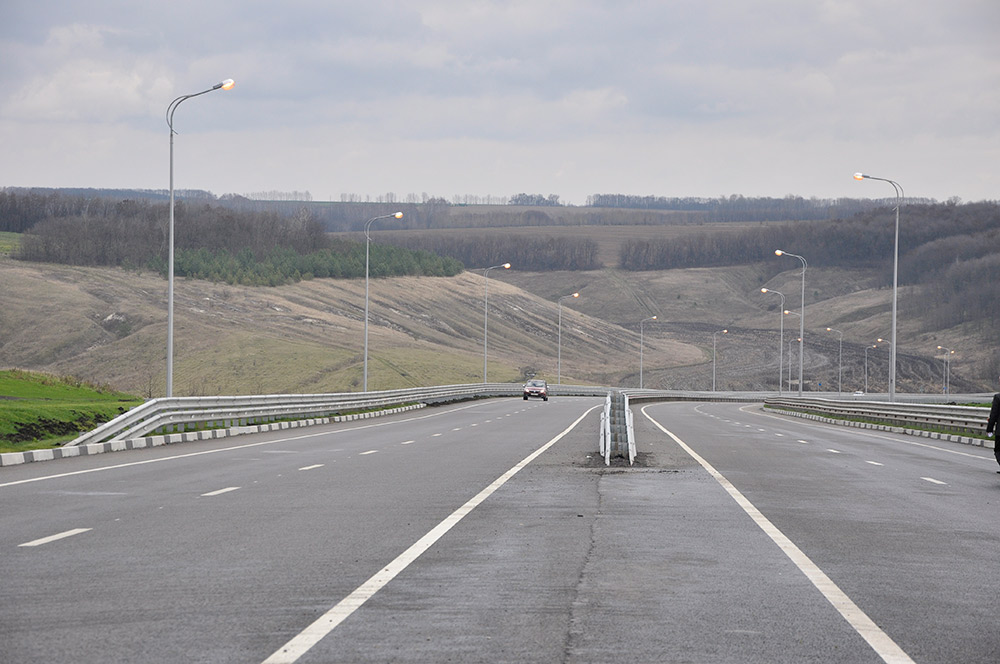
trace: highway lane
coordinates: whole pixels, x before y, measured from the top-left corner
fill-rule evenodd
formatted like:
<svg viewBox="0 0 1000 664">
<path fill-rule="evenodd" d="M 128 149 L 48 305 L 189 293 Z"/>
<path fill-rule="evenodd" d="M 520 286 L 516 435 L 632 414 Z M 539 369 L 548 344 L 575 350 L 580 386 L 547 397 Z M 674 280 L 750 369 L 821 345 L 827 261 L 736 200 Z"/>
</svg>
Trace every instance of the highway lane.
<svg viewBox="0 0 1000 664">
<path fill-rule="evenodd" d="M 187 661 L 261 661 L 295 632 L 361 583 L 469 499 L 600 401 L 568 398 L 543 402 L 502 399 L 424 410 L 365 423 L 332 425 L 15 467 L 0 473 L 0 570 L 4 579 L 0 612 L 0 649 L 6 661 L 26 662 Z M 45 537 L 81 530 L 77 534 L 31 546 Z"/>
<path fill-rule="evenodd" d="M 996 632 L 997 591 L 992 572 L 1000 567 L 1000 533 L 996 511 L 1000 503 L 1000 476 L 991 451 L 948 442 L 820 424 L 765 412 L 760 406 L 660 404 L 644 410 L 681 439 L 725 477 L 820 568 L 916 662 L 1000 662 L 1000 635 Z"/>
<path fill-rule="evenodd" d="M 21 662 L 262 662 L 272 656 L 500 477 L 558 436 L 563 436 L 507 480 L 314 645 L 284 661 L 421 662 L 869 662 L 888 661 L 872 647 L 706 469 L 636 408 L 640 455 L 636 468 L 606 467 L 595 458 L 597 411 L 568 427 L 601 400 L 557 397 L 545 403 L 498 398 L 373 420 L 0 469 L 0 659 Z M 902 662 L 997 662 L 990 578 L 997 554 L 990 510 L 1000 484 L 989 450 L 822 425 L 733 404 L 653 404 L 644 409 L 720 472 L 857 605 L 904 654 Z"/>
</svg>

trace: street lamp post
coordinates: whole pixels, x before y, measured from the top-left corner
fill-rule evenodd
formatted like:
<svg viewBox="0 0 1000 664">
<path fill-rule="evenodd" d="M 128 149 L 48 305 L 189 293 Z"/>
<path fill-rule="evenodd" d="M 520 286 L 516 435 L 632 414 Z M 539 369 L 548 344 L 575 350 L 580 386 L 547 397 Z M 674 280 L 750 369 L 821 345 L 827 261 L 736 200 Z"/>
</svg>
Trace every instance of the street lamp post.
<svg viewBox="0 0 1000 664">
<path fill-rule="evenodd" d="M 174 225 L 175 205 L 174 182 L 174 138 L 173 115 L 179 105 L 185 100 L 217 90 L 230 90 L 235 84 L 233 79 L 227 79 L 206 90 L 197 93 L 180 96 L 173 100 L 166 109 L 166 119 L 170 132 L 169 155 L 169 213 L 168 236 L 168 298 L 166 391 L 166 397 L 172 397 L 173 377 L 173 338 L 174 316 Z"/>
<path fill-rule="evenodd" d="M 955 351 L 938 344 L 937 349 L 945 351 L 944 358 L 944 393 L 946 394 L 950 392 L 950 355 L 954 354 Z"/>
<path fill-rule="evenodd" d="M 640 383 L 639 388 L 643 390 L 643 323 L 657 320 L 657 316 L 653 316 L 640 321 Z"/>
<path fill-rule="evenodd" d="M 728 333 L 728 329 L 722 329 L 724 330 L 717 331 L 713 333 L 713 363 L 712 386 L 712 391 L 715 392 L 716 390 L 716 354 L 717 334 L 724 334 Z"/>
<path fill-rule="evenodd" d="M 865 394 L 867 395 L 869 391 L 868 376 L 868 352 L 869 350 L 877 348 L 877 345 L 873 344 L 873 345 L 865 347 Z"/>
<path fill-rule="evenodd" d="M 775 293 L 781 297 L 781 303 L 779 313 L 779 363 L 778 386 L 779 396 L 781 395 L 783 374 L 782 368 L 783 342 L 783 323 L 784 317 L 782 312 L 784 311 L 785 297 L 783 293 L 766 288 L 761 288 L 761 293 Z"/>
<path fill-rule="evenodd" d="M 791 349 L 788 354 L 789 358 L 789 391 L 791 391 L 791 364 L 792 360 Z M 783 311 L 783 315 L 793 315 L 802 318 L 801 314 L 787 309 Z M 800 337 L 795 341 L 802 342 L 802 337 Z M 799 382 L 801 386 L 802 379 L 800 373 Z M 800 346 L 800 358 L 803 350 Z M 801 395 L 801 389 L 800 392 Z"/>
<path fill-rule="evenodd" d="M 825 329 L 829 332 L 836 332 L 839 336 L 839 356 L 838 379 L 838 396 L 841 396 L 842 392 L 842 345 L 843 335 L 841 331 L 828 327 Z"/>
<path fill-rule="evenodd" d="M 572 294 L 560 297 L 557 301 L 558 307 L 558 339 L 557 362 L 557 385 L 561 385 L 561 318 L 562 300 L 572 298 L 579 298 L 579 293 L 577 292 L 572 293 Z"/>
<path fill-rule="evenodd" d="M 368 336 L 369 314 L 369 264 L 370 230 L 371 224 L 377 220 L 389 218 L 402 218 L 403 212 L 397 212 L 392 214 L 377 216 L 368 220 L 365 224 L 364 229 L 366 240 L 365 265 L 365 309 L 364 332 L 363 386 L 363 392 L 368 392 Z"/>
<path fill-rule="evenodd" d="M 484 270 L 484 358 L 483 383 L 487 384 L 487 345 L 488 323 L 488 275 L 491 270 L 500 268 L 505 269 L 510 269 L 511 265 L 510 262 L 489 267 Z"/>
<path fill-rule="evenodd" d="M 898 273 L 899 229 L 899 215 L 904 193 L 900 184 L 892 180 L 873 176 L 858 172 L 854 174 L 854 179 L 858 180 L 871 179 L 889 183 L 894 189 L 896 195 L 894 251 L 893 266 L 893 281 L 891 327 L 890 367 L 889 378 L 889 398 L 890 402 L 894 401 L 896 386 L 896 367 L 897 311 Z"/>
<path fill-rule="evenodd" d="M 777 256 L 787 255 L 799 259 L 802 264 L 801 306 L 799 348 L 799 378 L 798 393 L 801 398 L 803 391 L 803 363 L 804 351 L 803 347 L 804 331 L 804 307 L 805 285 L 805 280 L 807 265 L 806 259 L 799 255 L 789 253 L 779 249 L 774 252 Z"/>
</svg>

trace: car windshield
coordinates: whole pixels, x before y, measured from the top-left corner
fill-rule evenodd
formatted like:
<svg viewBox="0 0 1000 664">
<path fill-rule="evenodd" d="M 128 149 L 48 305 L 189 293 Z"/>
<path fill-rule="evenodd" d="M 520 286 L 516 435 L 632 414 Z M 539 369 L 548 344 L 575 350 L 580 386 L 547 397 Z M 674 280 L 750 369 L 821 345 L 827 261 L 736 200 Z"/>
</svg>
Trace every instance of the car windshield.
<svg viewBox="0 0 1000 664">
<path fill-rule="evenodd" d="M 528 381 L 527 386 L 536 387 L 541 387 L 545 385 L 545 382 L 540 380 L 530 380 L 532 381 Z"/>
</svg>

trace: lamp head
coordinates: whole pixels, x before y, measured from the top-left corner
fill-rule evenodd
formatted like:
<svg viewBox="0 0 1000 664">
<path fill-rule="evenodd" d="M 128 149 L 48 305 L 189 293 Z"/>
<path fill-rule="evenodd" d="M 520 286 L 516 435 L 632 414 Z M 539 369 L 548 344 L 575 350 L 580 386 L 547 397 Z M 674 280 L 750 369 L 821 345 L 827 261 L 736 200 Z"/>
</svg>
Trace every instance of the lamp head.
<svg viewBox="0 0 1000 664">
<path fill-rule="evenodd" d="M 580 294 L 578 293 L 580 292 L 574 292 L 572 295 L 573 298 L 578 298 Z"/>
<path fill-rule="evenodd" d="M 656 317 L 655 315 L 650 318 L 653 320 L 657 320 L 657 315 Z"/>
<path fill-rule="evenodd" d="M 833 331 L 832 328 L 828 327 L 827 326 L 826 331 L 831 332 L 829 331 Z"/>
<path fill-rule="evenodd" d="M 886 341 L 882 338 L 878 338 L 877 341 L 879 343 L 886 343 Z"/>
<path fill-rule="evenodd" d="M 853 176 L 855 180 L 862 180 L 868 178 L 869 176 L 860 172 L 856 172 Z"/>
<path fill-rule="evenodd" d="M 723 329 L 725 330 L 722 330 L 723 335 L 724 334 L 728 333 L 728 329 Z"/>
<path fill-rule="evenodd" d="M 769 289 L 765 288 L 767 287 L 762 287 L 760 290 L 760 292 L 765 293 L 769 292 Z"/>
<path fill-rule="evenodd" d="M 509 262 L 504 264 L 501 266 L 505 269 L 509 269 L 511 268 L 511 264 Z"/>
<path fill-rule="evenodd" d="M 213 89 L 218 89 L 229 90 L 233 88 L 236 82 L 232 79 L 227 79 L 222 82 L 216 85 Z"/>
<path fill-rule="evenodd" d="M 779 250 L 775 250 L 775 255 L 780 256 L 784 254 L 785 253 L 783 250 L 777 249 Z"/>
<path fill-rule="evenodd" d="M 398 219 L 402 218 L 403 217 L 403 213 L 401 212 L 397 212 L 392 215 L 392 216 Z"/>
</svg>

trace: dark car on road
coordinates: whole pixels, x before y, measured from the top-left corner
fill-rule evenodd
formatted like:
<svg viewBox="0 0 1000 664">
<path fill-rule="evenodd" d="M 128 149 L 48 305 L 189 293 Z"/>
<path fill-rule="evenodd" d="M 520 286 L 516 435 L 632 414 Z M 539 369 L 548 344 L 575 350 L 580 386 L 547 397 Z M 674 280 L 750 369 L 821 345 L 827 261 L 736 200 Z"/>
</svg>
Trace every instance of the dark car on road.
<svg viewBox="0 0 1000 664">
<path fill-rule="evenodd" d="M 526 382 L 523 387 L 523 399 L 527 400 L 531 397 L 540 398 L 544 401 L 548 400 L 547 382 L 543 380 L 534 379 Z"/>
</svg>

